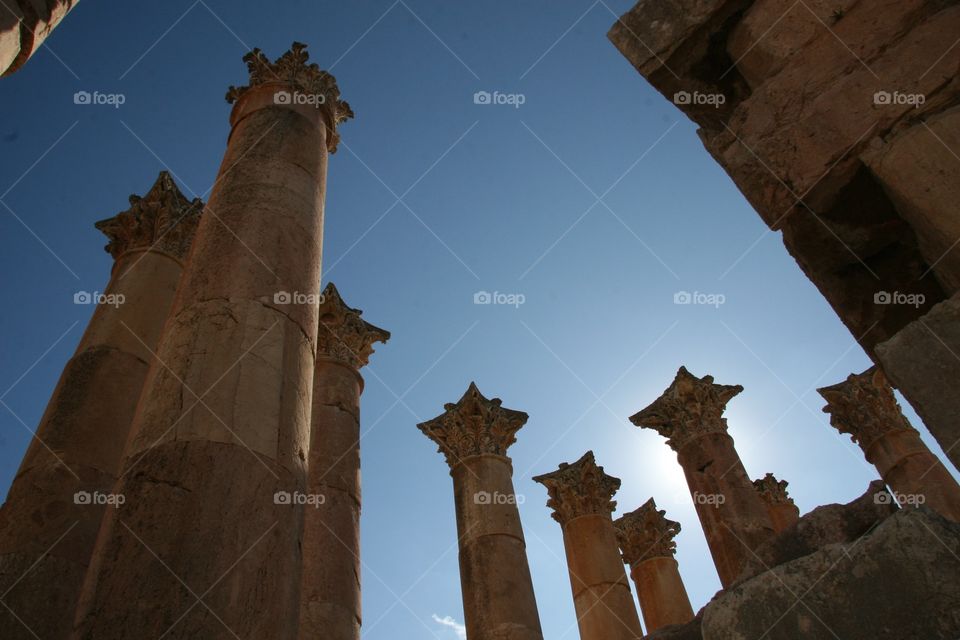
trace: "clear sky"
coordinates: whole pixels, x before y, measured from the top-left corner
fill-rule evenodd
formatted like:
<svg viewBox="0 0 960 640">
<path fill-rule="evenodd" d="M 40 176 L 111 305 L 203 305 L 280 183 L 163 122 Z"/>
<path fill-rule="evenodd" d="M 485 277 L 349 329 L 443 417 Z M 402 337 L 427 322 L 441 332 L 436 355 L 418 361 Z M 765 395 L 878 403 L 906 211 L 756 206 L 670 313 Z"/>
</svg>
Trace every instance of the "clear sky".
<svg viewBox="0 0 960 640">
<path fill-rule="evenodd" d="M 204 196 L 214 181 L 228 132 L 226 88 L 246 81 L 243 53 L 258 46 L 274 59 L 295 40 L 310 44 L 311 59 L 333 72 L 358 117 L 340 127 L 343 141 L 329 165 L 324 274 L 368 320 L 394 333 L 371 359 L 362 407 L 364 638 L 457 638 L 456 628 L 435 618 L 462 622 L 451 478 L 443 458 L 414 425 L 433 417 L 475 380 L 483 393 L 531 415 L 510 453 L 545 636 L 555 640 L 578 637 L 559 526 L 550 517 L 544 488 L 529 479 L 593 449 L 607 472 L 622 479 L 618 513 L 634 509 L 651 496 L 683 527 L 676 556 L 696 610 L 720 587 L 678 464 L 661 436 L 630 426 L 627 417 L 660 396 L 681 364 L 720 383 L 745 385 L 725 414 L 751 478 L 771 472 L 786 480 L 801 511 L 858 497 L 876 474 L 856 446 L 831 428 L 815 390 L 868 367 L 870 362 L 823 299 L 698 141 L 693 123 L 648 85 L 606 39 L 606 31 L 633 0 L 552 0 L 450 2 L 414 0 L 376 2 L 179 0 L 146 3 L 83 0 L 23 70 L 0 81 L 0 224 L 3 311 L 0 317 L 0 488 L 6 491 L 56 382 L 93 310 L 73 303 L 74 292 L 103 290 L 112 262 L 93 223 L 126 208 L 129 193 L 144 194 L 165 167 L 188 197 Z M 73 104 L 76 91 L 124 95 L 121 106 Z M 724 296 L 721 305 L 676 305 L 673 296 L 682 291 Z M 480 291 L 514 294 L 523 304 L 473 304 Z M 474 104 L 480 91 L 499 92 L 507 104 Z"/>
</svg>

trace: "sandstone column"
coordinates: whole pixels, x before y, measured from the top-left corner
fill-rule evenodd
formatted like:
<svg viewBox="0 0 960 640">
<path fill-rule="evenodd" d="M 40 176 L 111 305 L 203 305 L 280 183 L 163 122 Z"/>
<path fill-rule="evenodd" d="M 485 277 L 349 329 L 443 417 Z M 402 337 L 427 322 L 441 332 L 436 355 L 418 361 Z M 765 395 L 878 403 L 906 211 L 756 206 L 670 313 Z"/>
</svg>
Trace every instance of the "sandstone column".
<svg viewBox="0 0 960 640">
<path fill-rule="evenodd" d="M 129 498 L 122 511 L 105 519 L 78 609 L 76 638 L 128 637 L 277 639 L 295 637 L 299 614 L 301 545 L 304 505 L 284 503 L 278 495 L 304 493 L 318 321 L 320 266 L 327 155 L 335 149 L 337 123 L 352 115 L 332 76 L 307 61 L 305 46 L 298 43 L 273 64 L 257 49 L 244 56 L 250 70 L 250 86 L 231 88 L 226 98 L 234 104 L 228 146 L 158 351 L 160 364 L 152 366 L 138 407 L 119 489 Z"/>
<path fill-rule="evenodd" d="M 676 452 L 681 465 L 722 584 L 726 588 L 737 578 L 745 561 L 751 557 L 751 551 L 774 535 L 774 527 L 767 509 L 750 480 L 728 433 L 726 421 L 722 416 L 727 402 L 743 390 L 742 385 L 714 385 L 712 376 L 696 377 L 681 367 L 671 385 L 659 399 L 629 419 L 637 426 L 654 429 L 668 439 L 667 444 Z"/>
<path fill-rule="evenodd" d="M 53 30 L 79 0 L 1 0 L 0 5 L 0 75 L 8 75 L 19 69 L 38 49 Z"/>
<path fill-rule="evenodd" d="M 754 486 L 766 506 L 776 533 L 780 533 L 794 524 L 799 520 L 799 510 L 787 491 L 788 482 L 784 480 L 779 480 L 771 473 L 767 473 L 764 478 L 753 481 Z"/>
<path fill-rule="evenodd" d="M 817 390 L 829 402 L 823 411 L 831 414 L 831 424 L 842 433 L 850 434 L 863 451 L 868 461 L 876 467 L 882 479 L 892 490 L 898 502 L 905 507 L 923 504 L 949 519 L 960 522 L 960 487 L 938 458 L 927 447 L 902 413 L 891 388 L 882 372 L 875 366 L 860 374 L 852 374 L 844 382 Z"/>
<path fill-rule="evenodd" d="M 634 640 L 644 636 L 618 549 L 617 535 L 611 515 L 617 505 L 612 499 L 621 481 L 604 473 L 603 468 L 597 465 L 592 451 L 588 451 L 582 458 L 572 464 L 560 463 L 559 470 L 532 478 L 547 487 L 550 499 L 547 504 L 554 510 L 553 518 L 561 524 L 568 567 L 581 640 Z"/>
<path fill-rule="evenodd" d="M 667 625 L 686 623 L 693 619 L 694 614 L 675 559 L 676 545 L 673 538 L 682 530 L 679 523 L 665 518 L 665 511 L 658 510 L 652 497 L 638 509 L 619 518 L 614 522 L 623 559 L 631 568 L 631 575 L 635 583 L 647 634 Z"/>
<path fill-rule="evenodd" d="M 76 601 L 109 495 L 118 474 L 134 411 L 164 323 L 170 309 L 185 258 L 202 209 L 200 200 L 186 201 L 167 172 L 162 173 L 145 197 L 131 196 L 129 209 L 95 225 L 111 239 L 106 248 L 116 260 L 105 292 L 77 292 L 75 302 L 97 304 L 77 350 L 65 366 L 0 513 L 0 598 L 9 609 L 0 607 L 0 636 L 4 638 L 65 638 L 71 627 Z"/>
<path fill-rule="evenodd" d="M 360 576 L 361 572 L 359 524 L 361 505 L 360 467 L 360 429 L 359 412 L 363 381 L 358 371 L 368 363 L 375 342 L 387 342 L 390 333 L 363 321 L 362 312 L 345 304 L 334 284 L 330 282 L 324 291 L 320 305 L 317 360 L 314 375 L 314 387 L 306 495 L 311 496 L 304 516 L 303 557 L 299 635 L 300 639 L 359 640 L 361 621 Z"/>
<path fill-rule="evenodd" d="M 461 583 L 467 637 L 471 640 L 542 640 L 542 634 L 512 477 L 513 469 L 507 450 L 516 440 L 515 435 L 528 419 L 527 414 L 502 407 L 500 398 L 486 399 L 472 382 L 458 403 L 447 403 L 443 414 L 417 426 L 425 435 L 438 444 L 448 463 L 453 481 L 458 534 Z"/>
</svg>

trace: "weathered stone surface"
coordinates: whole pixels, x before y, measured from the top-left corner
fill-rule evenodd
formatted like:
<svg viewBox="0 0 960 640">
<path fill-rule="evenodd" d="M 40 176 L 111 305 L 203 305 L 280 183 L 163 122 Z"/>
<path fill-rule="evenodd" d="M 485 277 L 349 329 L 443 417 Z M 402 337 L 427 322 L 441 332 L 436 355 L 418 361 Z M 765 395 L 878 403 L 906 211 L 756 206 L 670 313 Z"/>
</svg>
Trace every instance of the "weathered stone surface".
<svg viewBox="0 0 960 640">
<path fill-rule="evenodd" d="M 18 70 L 40 47 L 54 29 L 79 0 L 5 0 L 0 19 L 0 75 L 8 75 Z"/>
<path fill-rule="evenodd" d="M 777 640 L 807 639 L 900 640 L 907 638 L 935 638 L 952 639 L 960 636 L 960 559 L 960 526 L 924 509 L 901 511 L 886 519 L 867 535 L 852 542 L 828 545 L 816 552 L 786 563 L 721 593 L 704 608 L 702 630 L 704 640 L 751 640 L 761 637 Z"/>
<path fill-rule="evenodd" d="M 771 473 L 767 473 L 763 478 L 754 480 L 754 484 L 760 496 L 766 505 L 775 531 L 779 533 L 793 525 L 799 519 L 799 510 L 787 491 L 788 482 L 784 480 L 779 480 Z"/>
<path fill-rule="evenodd" d="M 940 303 L 922 318 L 910 324 L 891 339 L 877 347 L 877 354 L 885 373 L 891 381 L 908 399 L 955 467 L 960 470 L 960 421 L 956 420 L 960 412 L 960 396 L 957 392 L 960 377 L 960 318 L 960 294 L 956 294 L 950 300 Z"/>
<path fill-rule="evenodd" d="M 702 610 L 689 623 L 682 625 L 669 625 L 656 630 L 644 637 L 644 640 L 703 640 L 702 631 L 702 621 L 703 613 Z"/>
<path fill-rule="evenodd" d="M 881 522 L 897 511 L 896 503 L 885 488 L 882 481 L 873 481 L 865 493 L 850 503 L 823 505 L 804 515 L 795 524 L 755 550 L 755 555 L 747 563 L 738 583 L 779 565 L 815 552 L 826 545 L 851 543 L 871 530 Z"/>
</svg>

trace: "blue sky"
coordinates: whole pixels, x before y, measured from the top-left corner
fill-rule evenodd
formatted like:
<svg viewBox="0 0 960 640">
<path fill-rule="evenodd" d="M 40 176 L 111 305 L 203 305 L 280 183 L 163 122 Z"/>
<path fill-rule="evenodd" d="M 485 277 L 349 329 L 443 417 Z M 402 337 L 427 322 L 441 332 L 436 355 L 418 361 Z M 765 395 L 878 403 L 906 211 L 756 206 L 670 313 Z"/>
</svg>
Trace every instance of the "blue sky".
<svg viewBox="0 0 960 640">
<path fill-rule="evenodd" d="M 456 638 L 454 622 L 462 622 L 451 481 L 443 458 L 415 426 L 460 397 L 472 379 L 484 393 L 531 415 L 511 450 L 534 583 L 546 638 L 577 638 L 560 530 L 545 506 L 546 490 L 529 479 L 593 449 L 607 472 L 622 479 L 618 513 L 634 509 L 651 496 L 683 527 L 676 557 L 696 609 L 720 587 L 679 467 L 662 437 L 631 426 L 626 418 L 659 396 L 680 366 L 746 390 L 728 405 L 729 428 L 752 478 L 771 472 L 787 480 L 801 511 L 859 496 L 876 475 L 856 446 L 830 428 L 815 387 L 833 384 L 870 363 L 836 316 L 700 143 L 691 122 L 647 84 L 605 38 L 606 30 L 633 0 L 495 2 L 364 2 L 180 0 L 152 3 L 86 0 L 77 7 L 25 69 L 0 81 L 0 233 L 3 295 L 0 405 L 0 488 L 6 491 L 59 375 L 93 309 L 72 303 L 76 290 L 103 290 L 112 262 L 93 223 L 127 207 L 127 195 L 147 191 L 161 169 L 169 168 L 188 197 L 203 195 L 214 181 L 229 129 L 225 89 L 245 82 L 244 52 L 259 46 L 273 59 L 297 40 L 310 44 L 311 59 L 333 72 L 358 117 L 340 127 L 343 141 L 329 168 L 323 274 L 364 317 L 394 334 L 371 359 L 362 409 L 364 638 Z M 123 94 L 121 106 L 73 104 L 76 91 Z M 722 305 L 676 305 L 673 296 L 682 291 L 724 296 Z M 474 305 L 476 292 L 522 295 L 521 305 Z M 480 91 L 521 96 L 524 104 L 474 104 Z"/>
</svg>

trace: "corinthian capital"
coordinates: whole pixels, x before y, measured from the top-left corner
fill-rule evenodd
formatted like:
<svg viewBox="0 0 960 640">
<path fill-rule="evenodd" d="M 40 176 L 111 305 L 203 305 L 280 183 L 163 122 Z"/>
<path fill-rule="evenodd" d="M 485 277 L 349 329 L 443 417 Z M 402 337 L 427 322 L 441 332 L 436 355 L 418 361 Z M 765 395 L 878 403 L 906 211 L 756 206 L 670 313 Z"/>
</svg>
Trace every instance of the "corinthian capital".
<svg viewBox="0 0 960 640">
<path fill-rule="evenodd" d="M 592 451 L 589 451 L 575 463 L 561 463 L 557 471 L 534 477 L 533 480 L 544 485 L 548 491 L 549 499 L 546 505 L 554 510 L 552 517 L 562 524 L 576 517 L 595 514 L 608 515 L 614 511 L 617 503 L 611 499 L 621 485 L 620 479 L 605 474 L 602 467 L 597 465 Z"/>
<path fill-rule="evenodd" d="M 830 424 L 842 433 L 850 434 L 854 442 L 858 443 L 865 452 L 879 438 L 893 431 L 915 431 L 902 413 L 893 392 L 882 371 L 875 366 L 860 374 L 852 374 L 843 382 L 817 390 L 828 403 L 822 410 L 826 413 L 830 413 Z"/>
<path fill-rule="evenodd" d="M 618 540 L 624 562 L 632 566 L 652 557 L 672 557 L 676 550 L 675 536 L 681 532 L 680 523 L 665 518 L 665 511 L 657 509 L 654 499 L 650 499 L 637 509 L 620 517 L 614 521 Z"/>
<path fill-rule="evenodd" d="M 722 416 L 728 401 L 743 391 L 743 386 L 714 384 L 712 376 L 697 377 L 688 372 L 685 367 L 681 367 L 672 383 L 660 397 L 647 407 L 629 418 L 635 426 L 653 429 L 668 439 L 667 444 L 677 452 L 688 441 L 707 433 L 725 433 L 727 429 L 726 421 Z"/>
<path fill-rule="evenodd" d="M 416 425 L 424 434 L 438 445 L 451 469 L 466 457 L 484 454 L 492 454 L 506 456 L 508 447 L 516 441 L 515 433 L 526 423 L 528 417 L 526 413 L 501 407 L 502 401 L 498 398 L 486 399 L 472 381 L 467 390 L 458 402 L 444 404 L 445 412 L 433 419 Z"/>
<path fill-rule="evenodd" d="M 161 171 L 155 183 L 148 193 L 142 197 L 135 195 L 129 196 L 130 208 L 110 218 L 95 223 L 95 227 L 110 239 L 105 248 L 115 259 L 133 249 L 158 249 L 171 254 L 182 260 L 188 252 L 204 206 L 199 198 L 190 201 L 185 198 L 167 171 Z"/>
<path fill-rule="evenodd" d="M 770 504 L 794 504 L 794 502 L 787 492 L 788 482 L 784 480 L 779 480 L 771 473 L 767 473 L 764 477 L 753 481 L 754 486 L 765 503 Z"/>
<path fill-rule="evenodd" d="M 335 77 L 328 72 L 320 69 L 316 63 L 308 63 L 309 56 L 306 44 L 294 42 L 289 50 L 273 63 L 259 48 L 255 48 L 244 56 L 243 60 L 247 64 L 250 78 L 248 85 L 239 87 L 231 86 L 226 95 L 227 102 L 234 103 L 253 87 L 269 83 L 278 83 L 288 85 L 289 89 L 304 96 L 306 104 L 312 104 L 328 112 L 333 128 L 328 145 L 330 153 L 335 152 L 338 138 L 335 127 L 347 119 L 353 118 L 354 114 L 348 103 L 340 98 L 340 92 Z M 292 101 L 298 99 L 291 95 L 287 97 Z"/>
<path fill-rule="evenodd" d="M 333 283 L 329 283 L 323 292 L 323 299 L 319 307 L 319 325 L 317 341 L 318 345 L 317 355 L 339 361 L 357 370 L 365 366 L 374 352 L 373 345 L 377 342 L 387 342 L 390 337 L 389 332 L 364 321 L 361 317 L 363 311 L 347 306 Z"/>
</svg>

